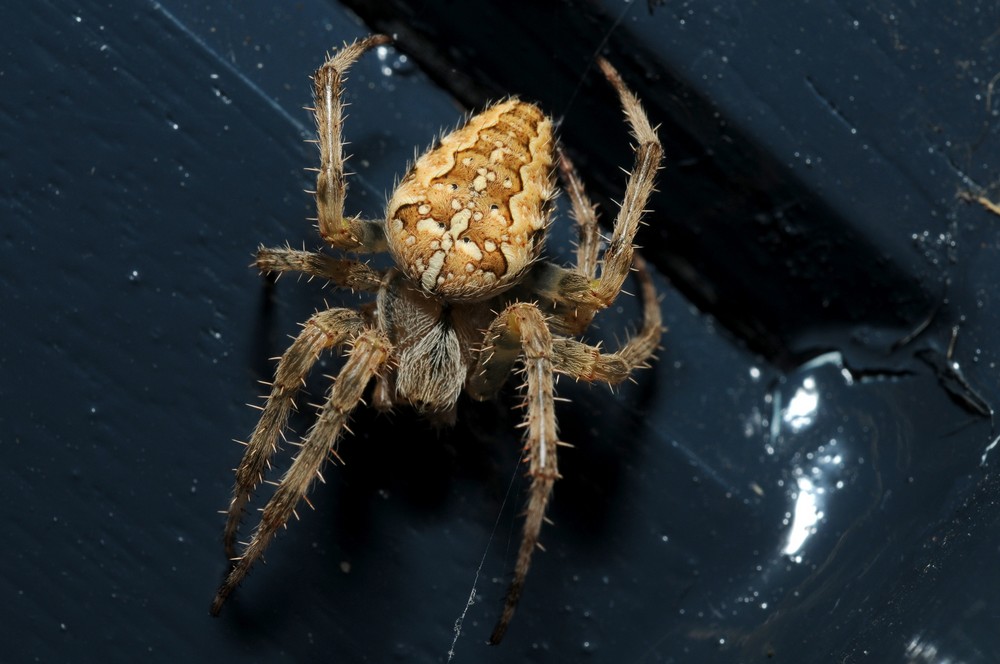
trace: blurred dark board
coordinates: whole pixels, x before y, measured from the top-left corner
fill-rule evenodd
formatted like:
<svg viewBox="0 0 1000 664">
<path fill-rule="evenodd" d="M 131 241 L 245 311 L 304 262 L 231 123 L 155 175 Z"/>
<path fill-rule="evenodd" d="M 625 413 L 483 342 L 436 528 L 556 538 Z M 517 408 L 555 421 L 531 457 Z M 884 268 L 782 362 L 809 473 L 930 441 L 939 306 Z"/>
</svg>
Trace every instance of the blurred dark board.
<svg viewBox="0 0 1000 664">
<path fill-rule="evenodd" d="M 967 197 L 1000 198 L 995 186 L 999 7 L 989 2 L 944 2 L 921 8 L 894 2 L 795 3 L 401 2 L 332 3 L 21 2 L 0 7 L 8 31 L 0 73 L 0 191 L 7 211 L 0 226 L 0 511 L 7 534 L 0 572 L 3 661 L 444 661 L 482 559 L 477 594 L 455 648 L 454 662 L 992 662 L 1000 659 L 996 625 L 1000 531 L 992 410 L 998 401 L 999 218 Z M 465 112 L 507 93 L 534 99 L 562 120 L 561 134 L 607 218 L 621 193 L 630 142 L 612 95 L 591 66 L 598 52 L 613 61 L 643 100 L 667 147 L 667 162 L 640 245 L 656 267 L 668 329 L 659 363 L 617 392 L 562 382 L 563 474 L 521 606 L 503 645 L 486 647 L 518 544 L 523 483 L 517 476 L 516 389 L 496 404 L 464 404 L 456 429 L 438 432 L 405 411 L 386 418 L 360 411 L 341 449 L 348 466 L 328 470 L 312 501 L 216 620 L 206 610 L 225 566 L 219 535 L 239 445 L 256 420 L 249 407 L 298 323 L 321 305 L 357 301 L 312 283 L 281 280 L 272 290 L 247 266 L 258 243 L 316 246 L 305 167 L 313 165 L 308 77 L 328 49 L 374 30 L 394 32 L 399 45 L 361 60 L 348 82 L 352 210 L 376 216 L 409 158 Z M 623 298 L 594 336 L 613 345 L 637 320 L 634 298 Z M 558 261 L 570 255 L 564 216 L 549 247 Z M 336 371 L 333 357 L 316 374 Z"/>
</svg>

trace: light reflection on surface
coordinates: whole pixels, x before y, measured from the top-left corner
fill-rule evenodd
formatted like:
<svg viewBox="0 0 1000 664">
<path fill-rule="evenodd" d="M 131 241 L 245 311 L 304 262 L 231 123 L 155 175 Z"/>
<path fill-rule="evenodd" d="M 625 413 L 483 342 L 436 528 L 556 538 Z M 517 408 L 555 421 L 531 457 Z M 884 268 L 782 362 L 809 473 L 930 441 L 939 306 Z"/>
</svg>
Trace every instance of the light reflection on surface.
<svg viewBox="0 0 1000 664">
<path fill-rule="evenodd" d="M 409 74 L 412 70 L 407 55 L 400 53 L 390 46 L 383 46 L 376 47 L 376 53 L 377 57 L 380 62 L 380 70 L 383 76 L 388 77 L 398 74 Z"/>
<path fill-rule="evenodd" d="M 963 660 L 958 659 L 942 654 L 939 649 L 935 644 L 927 642 L 922 636 L 918 635 L 912 638 L 906 647 L 907 661 L 916 664 L 962 664 Z"/>
<path fill-rule="evenodd" d="M 806 377 L 803 381 L 801 386 L 797 388 L 782 415 L 782 419 L 794 434 L 814 424 L 814 419 L 819 407 L 819 397 L 814 378 Z"/>
<path fill-rule="evenodd" d="M 803 375 L 789 400 L 785 398 L 785 390 L 791 387 L 791 384 L 781 384 L 769 396 L 768 400 L 771 404 L 773 413 L 770 430 L 772 445 L 784 434 L 786 429 L 793 434 L 802 432 L 813 424 L 820 408 L 820 396 L 817 381 L 814 375 L 829 367 L 835 368 L 847 386 L 853 384 L 853 376 L 844 364 L 842 354 L 834 351 L 817 356 L 800 366 L 797 373 Z M 773 453 L 769 448 L 768 453 Z"/>
<path fill-rule="evenodd" d="M 797 491 L 790 492 L 794 505 L 791 511 L 790 526 L 782 553 L 798 563 L 802 562 L 802 551 L 809 537 L 816 533 L 819 525 L 825 516 L 825 508 L 832 492 L 843 487 L 843 482 L 839 480 L 839 476 L 844 467 L 844 456 L 834 450 L 838 444 L 837 439 L 831 439 L 827 444 L 819 447 L 815 453 L 806 454 L 806 464 L 794 466 L 791 473 L 795 479 Z"/>
<path fill-rule="evenodd" d="M 791 525 L 782 553 L 800 562 L 802 557 L 795 555 L 803 546 L 810 535 L 815 532 L 815 527 L 824 516 L 819 504 L 821 499 L 820 492 L 812 481 L 807 477 L 800 477 L 796 480 L 799 491 L 795 503 Z"/>
<path fill-rule="evenodd" d="M 788 472 L 793 483 L 786 483 L 788 499 L 791 503 L 783 522 L 788 527 L 781 553 L 796 563 L 802 563 L 804 549 L 810 538 L 815 534 L 825 518 L 832 493 L 844 486 L 841 476 L 845 466 L 844 454 L 837 439 L 832 438 L 812 449 L 798 449 L 789 459 Z M 803 365 L 773 392 L 772 403 L 771 440 L 765 451 L 772 455 L 780 449 L 795 450 L 803 443 L 798 438 L 807 433 L 824 413 L 821 387 L 824 381 L 841 380 L 848 385 L 853 384 L 853 377 L 845 367 L 840 353 L 831 352 L 816 357 Z"/>
</svg>

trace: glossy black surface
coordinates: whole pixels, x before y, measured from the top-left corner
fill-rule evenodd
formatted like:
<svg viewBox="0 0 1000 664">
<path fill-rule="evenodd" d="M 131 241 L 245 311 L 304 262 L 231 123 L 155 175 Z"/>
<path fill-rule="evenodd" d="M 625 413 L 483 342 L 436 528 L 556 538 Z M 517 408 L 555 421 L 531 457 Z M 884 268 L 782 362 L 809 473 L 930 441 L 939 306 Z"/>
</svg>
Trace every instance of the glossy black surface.
<svg viewBox="0 0 1000 664">
<path fill-rule="evenodd" d="M 995 99 L 997 7 L 990 3 L 940 3 L 927 10 L 879 2 L 805 3 L 776 12 L 765 3 L 525 3 L 516 14 L 486 3 L 367 3 L 367 25 L 340 5 L 310 1 L 242 6 L 180 3 L 13 2 L 0 10 L 9 30 L 0 71 L 0 191 L 6 212 L 0 225 L 0 513 L 6 534 L 0 568 L 5 661 L 445 661 L 478 571 L 477 599 L 466 615 L 454 662 L 992 662 L 1000 652 L 996 628 L 1000 531 L 992 409 L 998 398 L 998 217 L 956 194 L 991 195 L 998 148 Z M 271 289 L 247 266 L 258 243 L 315 246 L 307 167 L 313 164 L 308 76 L 329 48 L 377 29 L 395 29 L 400 46 L 367 56 L 349 78 L 350 209 L 374 217 L 409 158 L 471 106 L 505 93 L 521 93 L 563 118 L 562 136 L 608 216 L 629 159 L 627 134 L 606 86 L 586 67 L 600 46 L 644 100 L 667 145 L 667 166 L 640 242 L 656 267 L 668 329 L 659 363 L 617 392 L 560 382 L 562 437 L 576 445 L 561 456 L 561 480 L 517 617 L 501 647 L 486 647 L 518 544 L 521 500 L 514 388 L 497 404 L 464 404 L 456 429 L 437 432 L 406 411 L 384 418 L 360 410 L 341 449 L 348 466 L 330 470 L 305 509 L 215 621 L 206 610 L 225 567 L 219 538 L 233 473 L 256 413 L 248 407 L 299 323 L 320 305 L 356 301 L 315 284 L 284 279 Z M 623 298 L 594 335 L 612 345 L 637 320 L 634 298 Z M 557 260 L 570 257 L 565 218 L 550 243 Z"/>
</svg>

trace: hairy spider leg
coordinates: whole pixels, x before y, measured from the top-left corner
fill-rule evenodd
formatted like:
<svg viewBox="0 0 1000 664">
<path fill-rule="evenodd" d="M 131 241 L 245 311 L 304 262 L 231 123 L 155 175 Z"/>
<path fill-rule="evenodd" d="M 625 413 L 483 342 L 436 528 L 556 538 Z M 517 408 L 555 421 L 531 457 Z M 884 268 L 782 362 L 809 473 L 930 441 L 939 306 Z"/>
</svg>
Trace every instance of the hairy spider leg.
<svg viewBox="0 0 1000 664">
<path fill-rule="evenodd" d="M 643 322 L 636 334 L 628 338 L 616 352 L 604 353 L 600 348 L 570 338 L 560 337 L 553 338 L 553 358 L 555 371 L 578 380 L 589 382 L 604 382 L 610 385 L 618 384 L 630 377 L 632 370 L 649 367 L 649 361 L 658 349 L 660 340 L 664 331 L 658 297 L 645 262 L 638 253 L 634 253 L 633 262 L 642 300 Z"/>
<path fill-rule="evenodd" d="M 554 408 L 552 341 L 546 318 L 535 304 L 519 302 L 508 306 L 488 328 L 486 338 L 490 345 L 484 351 L 472 376 L 488 376 L 491 360 L 496 360 L 497 365 L 508 367 L 522 354 L 525 377 L 524 390 L 526 421 L 525 459 L 531 481 L 522 538 L 516 560 L 513 579 L 507 592 L 502 613 L 490 638 L 492 645 L 500 642 L 514 614 L 521 595 L 533 552 L 538 543 L 539 535 L 555 481 L 559 477 L 557 463 L 557 427 Z M 487 381 L 473 383 L 470 391 L 481 390 L 483 394 L 491 394 L 495 388 Z"/>
<path fill-rule="evenodd" d="M 620 205 L 606 249 L 598 262 L 600 238 L 595 210 L 569 157 L 561 149 L 558 154 L 558 163 L 561 179 L 570 198 L 572 213 L 577 222 L 579 239 L 576 268 L 564 268 L 553 265 L 542 265 L 534 275 L 533 291 L 554 303 L 558 317 L 556 328 L 561 332 L 580 334 L 588 327 L 595 313 L 611 305 L 619 293 L 633 263 L 634 239 L 646 211 L 645 206 L 654 189 L 655 177 L 662 160 L 663 148 L 637 97 L 626 86 L 617 71 L 601 57 L 597 63 L 616 91 L 633 136 L 636 140 L 634 166 L 627 179 L 624 197 Z"/>
<path fill-rule="evenodd" d="M 601 239 L 596 208 L 587 195 L 582 182 L 572 162 L 561 147 L 557 147 L 557 157 L 560 176 L 571 203 L 571 215 L 576 222 L 578 235 L 576 268 L 582 275 L 591 280 L 596 278 Z"/>
<path fill-rule="evenodd" d="M 364 220 L 357 217 L 344 218 L 346 190 L 342 133 L 344 115 L 341 91 L 346 71 L 359 57 L 372 48 L 390 43 L 392 38 L 384 35 L 373 35 L 341 48 L 333 57 L 328 58 L 313 76 L 315 102 L 312 109 L 316 120 L 320 158 L 315 195 L 317 207 L 317 222 L 320 235 L 330 245 L 344 250 L 378 252 L 387 250 L 382 220 Z"/>
<path fill-rule="evenodd" d="M 609 306 L 618 294 L 633 263 L 634 239 L 643 216 L 646 211 L 645 206 L 654 190 L 655 176 L 661 165 L 663 150 L 655 131 L 652 127 L 637 97 L 624 83 L 619 74 L 607 60 L 599 58 L 597 64 L 618 93 L 624 113 L 636 141 L 634 166 L 628 177 L 624 196 L 614 223 L 612 235 L 603 256 L 601 274 L 595 285 L 596 295 L 605 307 Z"/>
<path fill-rule="evenodd" d="M 270 392 L 257 425 L 246 445 L 245 453 L 236 471 L 236 480 L 224 534 L 224 541 L 227 558 L 235 559 L 235 540 L 245 508 L 254 490 L 262 480 L 272 455 L 276 451 L 291 410 L 295 407 L 294 399 L 300 387 L 321 353 L 325 350 L 338 347 L 358 335 L 363 329 L 363 321 L 356 311 L 339 308 L 319 312 L 309 319 L 296 339 L 279 360 Z"/>
<path fill-rule="evenodd" d="M 217 615 L 227 598 L 241 582 L 255 562 L 261 557 L 277 530 L 289 520 L 300 500 L 305 496 L 331 451 L 335 452 L 336 443 L 351 411 L 361 401 L 365 387 L 379 372 L 390 356 L 391 346 L 384 333 L 372 328 L 366 328 L 354 337 L 351 350 L 345 363 L 331 387 L 327 401 L 320 410 L 316 422 L 303 439 L 291 466 L 281 479 L 274 493 L 263 509 L 260 521 L 244 551 L 236 558 L 211 607 L 212 614 Z M 278 430 L 268 435 L 276 437 Z M 231 511 L 230 522 L 235 517 Z"/>
<path fill-rule="evenodd" d="M 262 272 L 269 274 L 273 273 L 296 272 L 328 280 L 336 286 L 354 291 L 369 292 L 373 293 L 378 291 L 384 275 L 366 263 L 353 259 L 329 256 L 323 253 L 297 250 L 288 247 L 280 248 L 259 247 L 255 264 Z"/>
</svg>

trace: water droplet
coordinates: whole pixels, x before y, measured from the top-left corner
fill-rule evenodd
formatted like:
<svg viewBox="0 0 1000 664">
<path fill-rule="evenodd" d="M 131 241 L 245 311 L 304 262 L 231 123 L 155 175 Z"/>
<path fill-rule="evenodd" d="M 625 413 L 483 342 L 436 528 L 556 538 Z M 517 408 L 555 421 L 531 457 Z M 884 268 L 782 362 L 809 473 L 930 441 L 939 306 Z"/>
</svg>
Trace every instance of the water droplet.
<svg viewBox="0 0 1000 664">
<path fill-rule="evenodd" d="M 389 77 L 397 75 L 411 75 L 414 71 L 414 67 L 407 56 L 388 46 L 379 46 L 376 50 L 376 54 L 380 62 L 380 70 L 383 76 Z"/>
<path fill-rule="evenodd" d="M 212 89 L 214 94 L 226 105 L 232 104 L 232 99 L 218 87 L 213 87 Z"/>
</svg>

